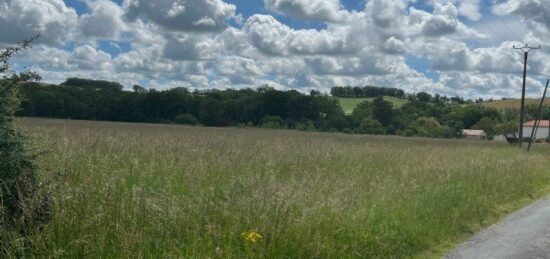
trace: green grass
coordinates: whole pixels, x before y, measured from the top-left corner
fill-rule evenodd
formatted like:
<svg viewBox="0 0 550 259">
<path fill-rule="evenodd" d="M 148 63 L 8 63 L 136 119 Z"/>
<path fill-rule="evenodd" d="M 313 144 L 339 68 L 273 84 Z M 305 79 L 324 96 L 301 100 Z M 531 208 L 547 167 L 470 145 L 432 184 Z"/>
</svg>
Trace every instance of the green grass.
<svg viewBox="0 0 550 259">
<path fill-rule="evenodd" d="M 57 183 L 53 189 L 52 222 L 43 229 L 42 234 L 31 238 L 32 249 L 22 252 L 21 239 L 0 242 L 0 250 L 12 257 L 93 258 L 343 258 L 376 258 L 435 257 L 481 228 L 494 222 L 503 215 L 546 193 L 550 183 L 548 146 L 537 146 L 538 153 L 529 155 L 513 147 L 487 142 L 379 137 L 277 130 L 203 128 L 163 125 L 24 119 L 21 124 L 32 134 L 37 146 L 50 151 L 39 159 L 42 180 Z M 240 234 L 252 230 L 264 237 L 256 243 L 247 242 Z"/>
<path fill-rule="evenodd" d="M 357 105 L 363 102 L 368 101 L 372 101 L 376 98 L 337 98 L 345 113 L 347 114 L 351 114 Z M 404 104 L 408 102 L 408 100 L 389 96 L 385 96 L 384 98 L 385 100 L 390 102 L 397 108 L 401 107 Z"/>
</svg>

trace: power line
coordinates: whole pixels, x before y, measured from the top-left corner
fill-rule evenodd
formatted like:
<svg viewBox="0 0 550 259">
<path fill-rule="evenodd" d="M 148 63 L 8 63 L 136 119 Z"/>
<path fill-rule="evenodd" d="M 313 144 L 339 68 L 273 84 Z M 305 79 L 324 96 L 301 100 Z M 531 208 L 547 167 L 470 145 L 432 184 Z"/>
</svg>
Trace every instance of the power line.
<svg viewBox="0 0 550 259">
<path fill-rule="evenodd" d="M 488 29 L 489 29 L 489 31 L 493 32 L 494 35 L 498 37 L 498 38 L 504 42 L 506 41 L 506 37 L 500 37 L 502 36 L 501 34 L 496 32 L 489 23 L 479 23 L 483 26 Z M 473 13 L 476 13 L 466 4 L 461 5 L 466 8 L 469 11 Z"/>
<path fill-rule="evenodd" d="M 517 38 L 521 41 L 523 38 L 524 37 L 519 37 L 519 34 L 518 34 L 513 30 L 506 24 L 501 16 L 495 13 L 494 14 L 498 19 L 505 27 L 506 28 Z"/>
</svg>

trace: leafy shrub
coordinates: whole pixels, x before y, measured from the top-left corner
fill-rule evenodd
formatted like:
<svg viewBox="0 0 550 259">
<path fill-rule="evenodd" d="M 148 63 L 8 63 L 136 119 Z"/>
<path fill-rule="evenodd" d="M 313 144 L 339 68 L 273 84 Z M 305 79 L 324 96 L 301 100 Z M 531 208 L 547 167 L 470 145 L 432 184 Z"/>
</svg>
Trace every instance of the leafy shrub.
<svg viewBox="0 0 550 259">
<path fill-rule="evenodd" d="M 302 123 L 302 122 L 296 124 L 295 128 L 298 130 L 305 131 L 315 131 L 316 129 L 316 128 L 313 122 L 308 120 L 308 121 Z"/>
<path fill-rule="evenodd" d="M 361 121 L 360 126 L 356 129 L 356 133 L 363 134 L 379 135 L 383 135 L 386 134 L 386 130 L 378 120 L 371 118 L 366 118 Z"/>
<path fill-rule="evenodd" d="M 178 115 L 175 119 L 175 121 L 177 124 L 190 125 L 196 125 L 200 122 L 192 115 L 187 113 L 183 114 Z"/>
<path fill-rule="evenodd" d="M 6 74 L 0 82 L 0 206 L 0 229 L 17 229 L 21 234 L 26 235 L 36 228 L 37 224 L 46 219 L 48 214 L 49 197 L 38 197 L 38 188 L 33 157 L 27 149 L 26 141 L 15 125 L 15 113 L 19 109 L 20 101 L 18 89 L 19 82 L 40 78 L 37 74 L 30 72 L 18 74 L 11 69 L 10 62 L 11 56 L 29 47 L 34 37 L 14 48 L 9 48 L 0 53 L 0 73 Z"/>
<path fill-rule="evenodd" d="M 344 128 L 342 131 L 343 133 L 348 134 L 353 134 L 354 133 L 352 129 L 348 128 Z"/>
<path fill-rule="evenodd" d="M 275 129 L 280 129 L 285 128 L 284 125 L 285 125 L 283 119 L 279 116 L 271 116 L 267 115 L 260 120 L 260 127 L 264 128 Z"/>
</svg>

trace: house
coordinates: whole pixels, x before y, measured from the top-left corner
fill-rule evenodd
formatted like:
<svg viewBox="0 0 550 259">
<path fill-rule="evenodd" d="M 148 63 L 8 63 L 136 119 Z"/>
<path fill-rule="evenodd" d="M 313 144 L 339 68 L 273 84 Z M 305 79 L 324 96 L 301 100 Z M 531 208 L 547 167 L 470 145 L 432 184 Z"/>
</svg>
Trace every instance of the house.
<svg viewBox="0 0 550 259">
<path fill-rule="evenodd" d="M 478 140 L 483 140 L 487 139 L 487 135 L 483 130 L 465 129 L 463 131 L 462 129 L 462 134 L 463 138 L 467 139 Z"/>
<path fill-rule="evenodd" d="M 550 121 L 548 120 L 540 120 L 539 123 L 538 129 L 536 135 L 534 139 L 536 140 L 541 139 L 547 139 L 550 135 Z M 536 120 L 532 120 L 525 123 L 524 122 L 523 134 L 524 138 L 530 139 Z"/>
</svg>

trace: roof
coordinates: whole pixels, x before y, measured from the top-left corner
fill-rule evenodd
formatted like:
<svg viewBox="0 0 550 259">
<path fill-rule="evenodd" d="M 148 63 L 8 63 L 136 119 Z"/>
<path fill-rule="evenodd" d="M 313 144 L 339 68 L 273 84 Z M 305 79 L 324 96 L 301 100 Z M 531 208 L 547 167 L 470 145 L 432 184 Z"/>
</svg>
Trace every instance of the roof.
<svg viewBox="0 0 550 259">
<path fill-rule="evenodd" d="M 486 136 L 486 133 L 482 130 L 467 129 L 463 129 L 465 130 L 462 130 L 462 134 L 466 136 Z"/>
<path fill-rule="evenodd" d="M 549 128 L 550 126 L 550 121 L 548 120 L 540 120 L 539 125 L 539 127 L 545 128 Z M 534 120 L 530 121 L 529 121 L 524 124 L 525 127 L 534 127 L 536 121 Z"/>
</svg>

